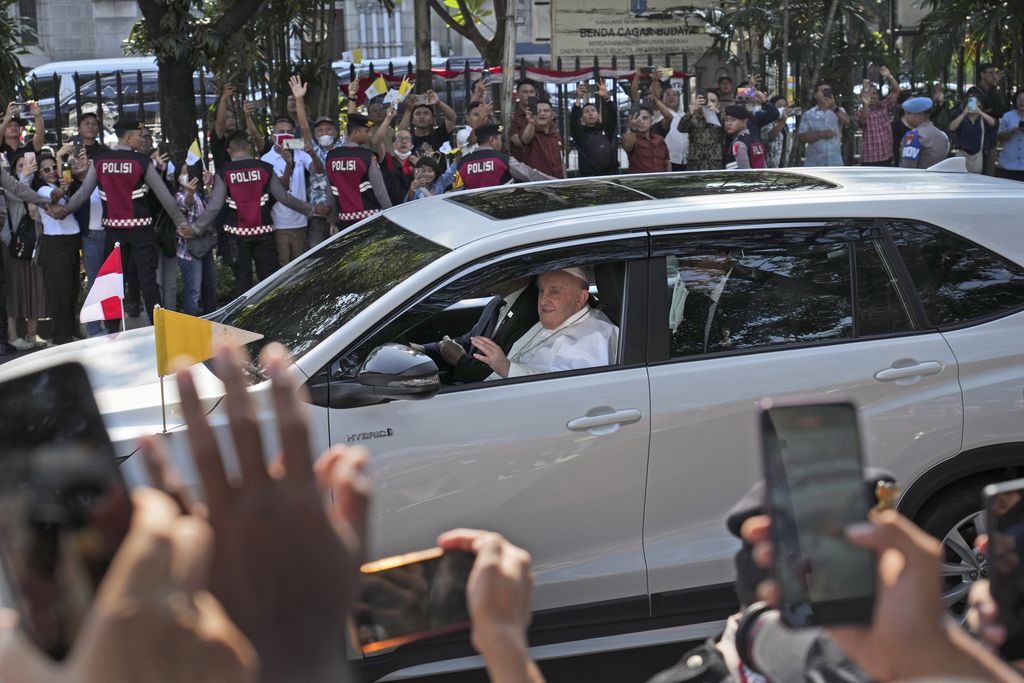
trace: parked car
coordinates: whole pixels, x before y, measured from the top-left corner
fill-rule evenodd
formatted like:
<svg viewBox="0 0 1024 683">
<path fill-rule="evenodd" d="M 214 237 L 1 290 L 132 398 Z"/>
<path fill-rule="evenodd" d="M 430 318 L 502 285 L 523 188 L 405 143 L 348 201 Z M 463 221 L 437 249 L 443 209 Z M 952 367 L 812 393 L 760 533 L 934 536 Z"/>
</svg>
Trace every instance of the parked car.
<svg viewBox="0 0 1024 683">
<path fill-rule="evenodd" d="M 533 553 L 536 584 L 531 642 L 540 659 L 696 639 L 715 634 L 735 605 L 732 558 L 739 542 L 724 529 L 727 510 L 760 475 L 755 407 L 761 397 L 841 392 L 859 406 L 866 460 L 896 473 L 903 490 L 899 509 L 945 542 L 946 604 L 957 609 L 983 565 L 970 548 L 980 526 L 980 489 L 986 484 L 1020 475 L 1024 460 L 1021 396 L 1024 389 L 1024 234 L 1018 229 L 1024 198 L 1019 183 L 965 173 L 962 160 L 948 160 L 928 171 L 864 168 L 698 172 L 565 180 L 450 194 L 399 205 L 331 238 L 212 316 L 218 321 L 264 334 L 250 352 L 273 340 L 286 344 L 295 356 L 293 371 L 308 387 L 315 448 L 359 442 L 372 448 L 374 488 L 370 558 L 430 547 L 439 531 L 468 524 L 498 531 Z M 469 329 L 490 283 L 572 265 L 592 268 L 594 301 L 621 330 L 617 359 L 610 366 L 440 388 L 433 363 L 407 346 Z M 161 430 L 161 405 L 152 329 L 146 328 L 40 351 L 0 367 L 0 379 L 66 359 L 84 362 L 128 478 L 144 480 L 136 439 Z M 399 680 L 480 666 L 464 636 L 453 636 L 373 656 L 360 663 L 368 676 Z M 206 364 L 193 371 L 214 430 L 229 439 L 222 386 Z M 276 444 L 268 382 L 255 365 L 249 376 L 268 444 Z M 176 392 L 167 386 L 168 445 L 185 463 L 186 441 Z M 375 349 L 399 343 L 404 362 L 373 377 L 364 364 Z M 692 305 L 717 290 L 714 307 Z"/>
<path fill-rule="evenodd" d="M 131 116 L 158 128 L 160 124 L 158 68 L 154 57 L 134 57 L 128 58 L 87 60 L 48 63 L 32 70 L 28 76 L 33 86 L 33 97 L 39 102 L 51 144 L 58 142 L 53 134 L 56 129 L 56 101 L 59 101 L 62 134 L 65 139 L 76 132 L 79 107 L 83 113 L 99 113 L 105 128 L 109 130 L 120 115 Z M 207 109 L 216 103 L 217 93 L 210 73 L 202 79 L 197 71 L 194 77 L 195 99 L 198 118 L 203 118 Z"/>
</svg>

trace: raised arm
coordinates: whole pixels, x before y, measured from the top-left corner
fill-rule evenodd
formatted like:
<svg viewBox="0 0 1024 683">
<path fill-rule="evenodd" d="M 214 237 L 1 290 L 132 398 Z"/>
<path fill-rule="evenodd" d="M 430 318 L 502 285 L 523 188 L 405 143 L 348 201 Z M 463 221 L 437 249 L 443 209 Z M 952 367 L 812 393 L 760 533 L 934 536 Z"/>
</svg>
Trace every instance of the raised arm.
<svg viewBox="0 0 1024 683">
<path fill-rule="evenodd" d="M 397 110 L 393 102 L 388 108 L 385 118 L 379 126 L 374 126 L 370 141 L 370 147 L 377 153 L 380 158 L 384 157 L 386 153 L 386 135 L 392 132 L 391 124 L 397 114 Z"/>
<path fill-rule="evenodd" d="M 231 98 L 236 94 L 236 88 L 231 84 L 226 84 L 222 89 L 218 103 L 215 117 L 214 128 L 215 135 L 219 138 L 223 138 L 227 131 L 228 103 Z"/>
<path fill-rule="evenodd" d="M 36 101 L 29 101 L 30 112 L 33 114 L 35 131 L 33 136 L 32 145 L 36 153 L 40 152 L 45 144 L 45 125 L 41 109 Z"/>
<path fill-rule="evenodd" d="M 457 117 L 456 112 L 437 95 L 434 91 L 430 90 L 427 94 L 428 99 L 428 103 L 435 105 L 439 108 L 443 115 L 445 122 L 446 132 L 450 135 L 456 124 Z"/>
</svg>

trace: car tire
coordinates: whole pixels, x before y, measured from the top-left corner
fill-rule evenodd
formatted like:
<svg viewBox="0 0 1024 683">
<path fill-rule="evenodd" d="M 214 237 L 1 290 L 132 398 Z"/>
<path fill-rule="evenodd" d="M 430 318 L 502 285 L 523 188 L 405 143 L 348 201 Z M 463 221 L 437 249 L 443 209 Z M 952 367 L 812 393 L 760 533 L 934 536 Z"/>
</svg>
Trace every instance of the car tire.
<svg viewBox="0 0 1024 683">
<path fill-rule="evenodd" d="M 979 579 L 988 577 L 987 559 L 974 551 L 975 542 L 978 535 L 985 532 L 985 520 L 982 501 L 982 490 L 986 485 L 1006 479 L 1000 472 L 994 471 L 965 478 L 939 491 L 921 508 L 915 518 L 916 523 L 927 532 L 942 542 L 943 582 L 943 602 L 952 615 L 962 622 L 965 617 L 968 593 L 972 584 Z"/>
</svg>

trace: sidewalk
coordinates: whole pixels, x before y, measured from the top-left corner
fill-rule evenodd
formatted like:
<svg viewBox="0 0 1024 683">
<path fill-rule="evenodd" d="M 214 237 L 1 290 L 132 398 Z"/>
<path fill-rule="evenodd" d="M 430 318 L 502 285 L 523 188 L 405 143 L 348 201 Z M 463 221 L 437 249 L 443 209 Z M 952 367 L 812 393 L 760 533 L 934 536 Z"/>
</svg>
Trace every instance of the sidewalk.
<svg viewBox="0 0 1024 683">
<path fill-rule="evenodd" d="M 37 349 L 22 351 L 18 351 L 9 346 L 5 345 L 0 348 L 0 364 L 2 364 L 35 352 L 43 349 Z M 48 341 L 52 340 L 52 329 L 50 319 L 39 319 L 37 335 L 42 338 Z M 148 326 L 150 322 L 143 316 L 126 318 L 126 329 L 130 330 Z M 26 334 L 25 320 L 18 320 L 18 331 L 20 338 Z M 3 348 L 8 350 L 4 353 Z"/>
</svg>

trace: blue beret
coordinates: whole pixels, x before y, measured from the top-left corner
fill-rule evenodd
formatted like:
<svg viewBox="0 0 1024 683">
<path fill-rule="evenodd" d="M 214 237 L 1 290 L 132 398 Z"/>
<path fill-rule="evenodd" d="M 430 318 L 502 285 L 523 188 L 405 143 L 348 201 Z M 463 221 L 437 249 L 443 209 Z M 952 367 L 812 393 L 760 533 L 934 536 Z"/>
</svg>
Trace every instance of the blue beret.
<svg viewBox="0 0 1024 683">
<path fill-rule="evenodd" d="M 909 99 L 902 105 L 904 110 L 908 113 L 923 113 L 929 111 L 933 106 L 933 100 L 927 97 L 914 97 Z"/>
</svg>

